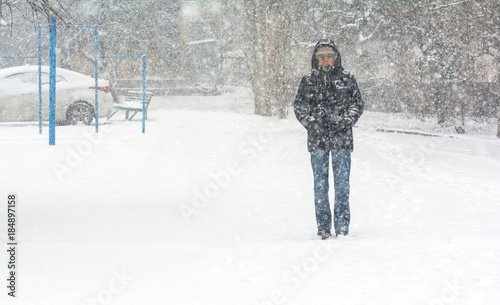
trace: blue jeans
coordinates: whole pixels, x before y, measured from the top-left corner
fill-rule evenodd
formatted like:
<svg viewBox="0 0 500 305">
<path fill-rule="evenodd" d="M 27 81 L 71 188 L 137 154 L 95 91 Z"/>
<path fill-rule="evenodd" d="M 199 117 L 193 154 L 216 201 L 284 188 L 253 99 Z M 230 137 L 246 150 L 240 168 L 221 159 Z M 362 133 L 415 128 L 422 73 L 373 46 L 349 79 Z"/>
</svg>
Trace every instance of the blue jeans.
<svg viewBox="0 0 500 305">
<path fill-rule="evenodd" d="M 314 181 L 314 198 L 317 224 L 318 230 L 324 230 L 331 231 L 332 221 L 332 215 L 329 202 L 329 158 L 331 153 L 334 182 L 335 195 L 334 210 L 334 227 L 336 233 L 348 232 L 349 228 L 350 218 L 349 197 L 350 187 L 349 180 L 351 164 L 351 151 L 346 149 L 330 150 L 332 151 L 319 149 L 311 152 L 311 163 L 313 171 Z"/>
</svg>

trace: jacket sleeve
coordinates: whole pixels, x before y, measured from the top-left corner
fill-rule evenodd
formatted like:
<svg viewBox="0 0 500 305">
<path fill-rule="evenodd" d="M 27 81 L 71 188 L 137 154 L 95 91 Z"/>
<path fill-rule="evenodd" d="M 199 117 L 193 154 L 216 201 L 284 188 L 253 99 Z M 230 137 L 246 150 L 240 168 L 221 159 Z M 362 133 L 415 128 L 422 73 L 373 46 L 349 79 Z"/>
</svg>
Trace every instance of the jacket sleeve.
<svg viewBox="0 0 500 305">
<path fill-rule="evenodd" d="M 348 106 L 346 117 L 352 121 L 352 125 L 356 124 L 356 123 L 363 112 L 364 106 L 364 102 L 361 95 L 359 88 L 355 79 L 353 75 L 352 77 L 351 82 L 352 93 L 350 99 L 349 108 Z"/>
<path fill-rule="evenodd" d="M 299 87 L 295 100 L 293 104 L 294 110 L 295 115 L 298 121 L 308 130 L 311 126 L 314 118 L 311 114 L 310 108 L 311 104 L 310 105 L 310 100 L 312 96 L 309 82 L 307 76 L 304 76 Z"/>
</svg>

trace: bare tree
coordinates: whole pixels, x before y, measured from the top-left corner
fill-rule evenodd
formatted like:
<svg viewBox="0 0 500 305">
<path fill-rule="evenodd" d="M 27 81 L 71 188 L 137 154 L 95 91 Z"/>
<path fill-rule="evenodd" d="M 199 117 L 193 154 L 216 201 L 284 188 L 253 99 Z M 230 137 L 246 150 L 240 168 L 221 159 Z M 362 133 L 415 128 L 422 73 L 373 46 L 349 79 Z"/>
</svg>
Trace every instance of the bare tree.
<svg viewBox="0 0 500 305">
<path fill-rule="evenodd" d="M 493 58 L 495 63 L 500 67 L 500 37 L 498 34 L 500 30 L 500 2 L 495 0 L 486 0 L 480 5 L 475 5 L 475 3 L 467 3 L 468 11 L 471 12 L 470 18 L 474 25 L 473 27 L 468 27 L 468 33 L 479 38 L 480 40 L 480 50 L 472 56 L 476 58 L 485 55 Z M 497 119 L 497 137 L 500 137 L 500 68 L 498 68 L 498 72 L 496 77 L 497 89 L 492 92 L 496 101 Z"/>
<path fill-rule="evenodd" d="M 255 114 L 266 116 L 271 116 L 271 107 L 266 88 L 268 83 L 268 48 L 267 29 L 266 24 L 269 11 L 269 5 L 266 1 L 244 0 L 244 6 L 246 15 L 245 22 L 246 35 L 248 44 L 243 49 L 245 56 L 248 60 L 251 76 L 251 82 L 254 94 Z"/>
<path fill-rule="evenodd" d="M 2 7 L 3 5 L 3 0 L 0 0 L 0 25 L 6 25 L 6 23 L 3 17 Z"/>
<path fill-rule="evenodd" d="M 296 57 L 303 45 L 299 44 L 299 38 L 303 32 L 301 28 L 308 23 L 299 22 L 307 3 L 288 0 L 283 1 L 271 0 L 266 1 L 254 0 L 246 0 L 241 3 L 230 1 L 225 3 L 226 7 L 233 7 L 230 22 L 243 22 L 243 26 L 239 26 L 237 31 L 233 32 L 234 36 L 242 40 L 241 47 L 249 70 L 251 85 L 254 97 L 255 114 L 266 116 L 276 115 L 282 118 L 286 117 L 301 76 L 304 72 L 297 68 L 303 66 L 303 60 L 295 61 Z"/>
<path fill-rule="evenodd" d="M 12 18 L 12 14 L 13 10 L 17 10 L 22 11 L 21 6 L 23 3 L 29 6 L 31 13 L 38 19 L 39 17 L 46 18 L 48 21 L 51 17 L 55 17 L 64 24 L 68 23 L 71 17 L 68 11 L 61 4 L 59 0 L 25 0 L 21 1 L 5 0 L 0 0 L 0 23 L 9 24 L 12 26 L 14 23 L 14 19 Z M 8 16 L 3 14 L 4 10 L 8 12 Z M 11 22 L 7 22 L 8 19 Z"/>
</svg>

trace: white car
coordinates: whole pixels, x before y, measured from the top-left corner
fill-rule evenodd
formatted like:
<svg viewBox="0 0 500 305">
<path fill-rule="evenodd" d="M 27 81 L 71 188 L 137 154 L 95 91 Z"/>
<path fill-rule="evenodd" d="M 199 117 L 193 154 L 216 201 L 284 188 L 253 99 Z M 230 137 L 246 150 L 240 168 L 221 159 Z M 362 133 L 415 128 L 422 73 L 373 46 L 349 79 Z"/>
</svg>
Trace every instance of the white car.
<svg viewBox="0 0 500 305">
<path fill-rule="evenodd" d="M 39 79 L 38 66 L 32 65 L 27 65 L 0 69 L 0 122 L 39 121 Z M 62 68 L 56 68 L 56 123 L 61 124 L 74 124 L 81 122 L 91 124 L 95 115 L 95 78 Z M 108 81 L 99 79 L 98 86 L 98 117 L 106 118 L 113 112 L 113 101 Z M 49 66 L 41 66 L 42 97 L 42 120 L 49 121 Z"/>
</svg>

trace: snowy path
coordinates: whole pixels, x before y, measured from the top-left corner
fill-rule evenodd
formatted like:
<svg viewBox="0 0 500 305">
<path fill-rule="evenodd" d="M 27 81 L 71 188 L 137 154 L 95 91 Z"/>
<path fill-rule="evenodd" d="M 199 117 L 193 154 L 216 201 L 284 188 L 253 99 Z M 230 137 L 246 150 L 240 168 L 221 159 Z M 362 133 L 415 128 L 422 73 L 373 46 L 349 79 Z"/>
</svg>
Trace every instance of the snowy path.
<svg viewBox="0 0 500 305">
<path fill-rule="evenodd" d="M 365 113 L 355 131 L 355 151 L 353 156 L 351 208 L 353 216 L 350 236 L 324 241 L 317 240 L 312 201 L 312 181 L 304 131 L 294 118 L 280 120 L 249 115 L 243 98 L 192 97 L 155 98 L 152 102 L 146 134 L 141 134 L 140 121 L 125 122 L 115 118 L 96 135 L 92 126 L 69 126 L 57 128 L 57 146 L 49 147 L 46 134 L 38 135 L 36 126 L 0 125 L 0 193 L 17 192 L 19 196 L 20 250 L 18 259 L 21 270 L 17 304 L 305 304 L 434 304 L 496 304 L 500 296 L 500 141 L 485 136 L 429 137 L 375 131 L 382 120 L 386 127 L 391 120 L 380 114 Z M 6 245 L 5 209 L 1 209 L 0 241 Z M 1 305 L 8 299 L 5 291 L 0 297 Z M 6 253 L 2 250 L 1 262 L 8 262 Z M 6 274 L 6 263 L 0 263 L 2 274 Z"/>
</svg>

